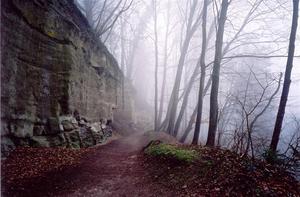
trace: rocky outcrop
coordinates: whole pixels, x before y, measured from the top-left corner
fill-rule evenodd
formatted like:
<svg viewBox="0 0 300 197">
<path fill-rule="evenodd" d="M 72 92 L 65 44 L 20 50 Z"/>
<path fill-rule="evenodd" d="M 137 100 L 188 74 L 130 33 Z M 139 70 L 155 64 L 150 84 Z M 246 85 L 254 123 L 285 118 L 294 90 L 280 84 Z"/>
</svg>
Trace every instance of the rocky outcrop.
<svg viewBox="0 0 300 197">
<path fill-rule="evenodd" d="M 122 74 L 115 60 L 103 44 L 97 41 L 86 20 L 71 0 L 34 0 L 30 1 L 16 0 L 2 0 L 1 5 L 1 116 L 1 139 L 2 152 L 6 152 L 15 147 L 27 145 L 34 146 L 55 146 L 86 147 L 102 141 L 106 137 L 103 128 L 103 121 L 113 120 L 113 110 L 121 105 L 120 86 Z"/>
</svg>

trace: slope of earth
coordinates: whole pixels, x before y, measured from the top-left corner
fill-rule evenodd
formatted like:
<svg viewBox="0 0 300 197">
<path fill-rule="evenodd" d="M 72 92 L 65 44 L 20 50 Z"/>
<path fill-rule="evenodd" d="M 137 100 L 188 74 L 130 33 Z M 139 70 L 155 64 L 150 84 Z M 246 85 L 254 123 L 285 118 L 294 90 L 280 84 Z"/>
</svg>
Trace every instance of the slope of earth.
<svg viewBox="0 0 300 197">
<path fill-rule="evenodd" d="M 144 168 L 149 171 L 153 179 L 163 187 L 173 189 L 174 192 L 181 196 L 197 196 L 201 195 L 208 196 L 300 196 L 299 182 L 282 168 L 274 166 L 260 160 L 255 160 L 239 155 L 227 150 L 209 148 L 199 146 L 171 145 L 157 142 L 153 142 L 145 151 L 144 164 Z"/>
<path fill-rule="evenodd" d="M 177 161 L 171 158 L 154 156 L 143 153 L 144 147 L 149 144 L 150 140 L 164 137 L 154 137 L 153 134 L 143 135 L 139 134 L 116 139 L 105 145 L 92 148 L 74 150 L 58 148 L 44 149 L 23 148 L 18 150 L 2 163 L 2 171 L 4 175 L 2 182 L 2 196 L 131 196 L 227 196 L 234 196 L 263 194 L 269 196 L 285 196 L 287 191 L 293 196 L 299 196 L 299 191 L 296 182 L 288 175 L 277 171 L 272 167 L 261 164 L 267 169 L 249 170 L 244 170 L 245 164 L 237 164 L 242 161 L 230 152 L 212 149 L 200 148 L 196 151 L 201 154 L 201 158 L 190 162 Z M 250 188 L 254 188 L 257 193 L 243 193 Z M 180 145 L 173 146 L 188 149 L 197 149 L 196 147 L 188 147 Z"/>
</svg>

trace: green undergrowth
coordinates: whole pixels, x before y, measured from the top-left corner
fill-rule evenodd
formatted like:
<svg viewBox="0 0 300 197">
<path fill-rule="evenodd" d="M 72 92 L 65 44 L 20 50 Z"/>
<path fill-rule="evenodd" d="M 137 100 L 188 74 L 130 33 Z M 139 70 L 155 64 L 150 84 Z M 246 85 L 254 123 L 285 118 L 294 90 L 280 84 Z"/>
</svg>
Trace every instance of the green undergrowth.
<svg viewBox="0 0 300 197">
<path fill-rule="evenodd" d="M 196 151 L 194 150 L 190 150 L 184 149 L 181 147 L 174 145 L 173 145 L 161 143 L 159 144 L 153 144 L 146 148 L 145 152 L 146 154 L 154 156 L 169 157 L 176 159 L 180 161 L 184 161 L 189 162 L 195 161 L 198 157 L 198 155 Z"/>
</svg>

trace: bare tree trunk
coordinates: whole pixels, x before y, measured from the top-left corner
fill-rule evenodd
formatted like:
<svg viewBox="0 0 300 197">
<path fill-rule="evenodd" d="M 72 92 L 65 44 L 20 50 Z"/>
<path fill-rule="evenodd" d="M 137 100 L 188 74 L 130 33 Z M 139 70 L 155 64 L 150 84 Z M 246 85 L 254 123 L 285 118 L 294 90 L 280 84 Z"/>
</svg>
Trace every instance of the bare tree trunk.
<svg viewBox="0 0 300 197">
<path fill-rule="evenodd" d="M 201 58 L 201 54 L 199 58 L 199 59 L 191 77 L 186 87 L 184 92 L 182 104 L 177 118 L 174 130 L 175 136 L 177 136 L 182 119 L 183 116 L 185 112 L 187 106 L 190 93 L 192 89 L 192 88 L 197 76 L 198 76 L 199 68 L 201 67 L 200 63 Z M 212 23 L 210 27 L 210 29 L 208 33 L 207 42 L 206 40 L 207 44 L 210 40 L 211 39 L 214 25 L 214 23 Z"/>
<path fill-rule="evenodd" d="M 165 91 L 166 83 L 167 67 L 167 58 L 165 55 L 164 60 L 164 65 L 163 70 L 162 83 L 160 99 L 158 115 L 158 121 L 157 119 L 158 125 L 161 125 L 162 116 L 163 114 L 164 103 Z"/>
<path fill-rule="evenodd" d="M 200 64 L 200 60 L 197 64 L 189 82 L 185 90 L 181 107 L 175 126 L 174 131 L 175 134 L 177 135 L 180 124 L 187 105 L 188 101 L 189 94 L 196 77 L 197 77 L 198 71 L 200 66 L 198 66 L 198 63 Z M 221 58 L 223 58 L 225 54 L 227 54 L 230 49 L 231 46 L 234 42 L 239 36 L 243 30 L 247 25 L 252 20 L 251 17 L 255 12 L 259 6 L 261 4 L 262 0 L 256 0 L 252 7 L 249 11 L 241 26 L 238 30 L 234 36 L 224 47 Z M 208 43 L 211 38 L 213 34 L 212 32 L 213 32 L 215 25 L 216 24 L 212 23 L 208 32 L 207 43 Z M 200 56 L 199 60 L 201 58 Z"/>
<path fill-rule="evenodd" d="M 197 25 L 199 20 L 198 21 L 199 18 L 196 19 L 196 22 L 193 23 L 193 19 L 195 14 L 195 9 L 197 4 L 197 0 L 194 0 L 191 6 L 186 32 L 185 39 L 182 46 L 179 61 L 174 84 L 171 95 L 165 122 L 167 126 L 166 129 L 169 134 L 174 135 L 174 131 L 175 121 L 177 113 L 178 99 L 179 95 L 179 91 L 182 75 L 183 68 L 187 52 L 188 52 L 189 45 L 192 37 L 196 30 Z"/>
<path fill-rule="evenodd" d="M 181 117 L 178 117 L 180 116 L 181 108 L 183 104 L 183 102 L 182 102 L 179 113 L 178 112 L 178 116 L 176 120 L 174 128 L 174 135 L 176 138 L 179 129 L 180 129 L 180 125 L 184 126 L 183 125 L 185 124 L 185 120 L 188 112 L 188 108 L 186 108 L 181 116 Z M 182 94 L 179 96 L 178 101 L 178 103 L 181 99 L 183 95 L 184 96 L 186 91 L 185 87 L 187 87 L 188 81 L 189 77 L 190 78 L 187 66 L 185 66 L 184 69 L 184 81 L 183 85 L 184 89 Z M 179 118 L 181 119 L 179 120 L 181 121 L 179 122 L 183 124 L 179 124 L 179 126 L 177 129 L 177 122 Z M 186 106 L 188 103 L 189 102 L 186 102 Z"/>
<path fill-rule="evenodd" d="M 184 142 L 192 129 L 192 127 L 195 121 L 197 113 L 198 107 L 197 105 L 196 105 L 189 122 L 188 125 L 185 130 L 184 133 L 180 139 L 180 142 Z M 210 77 L 206 84 L 205 88 L 203 92 L 203 97 L 205 96 L 211 84 L 211 79 Z"/>
<path fill-rule="evenodd" d="M 124 37 L 125 25 L 124 20 L 125 19 L 121 18 L 121 29 L 120 27 L 121 35 L 121 69 L 123 73 L 123 76 L 125 72 L 125 48 Z M 124 90 L 125 92 L 124 87 L 124 80 L 125 76 L 124 75 L 122 78 L 121 90 L 122 96 L 122 108 L 124 111 L 125 105 L 125 98 L 124 94 L 125 96 Z"/>
<path fill-rule="evenodd" d="M 247 147 L 245 153 L 246 155 L 248 152 L 249 147 L 250 144 L 251 150 L 251 157 L 253 161 L 254 159 L 254 151 L 253 146 L 252 135 L 249 124 L 249 119 L 248 114 L 246 118 L 246 123 L 247 129 L 248 139 L 249 145 L 247 145 Z"/>
<path fill-rule="evenodd" d="M 299 1 L 300 0 L 293 0 L 293 14 L 291 32 L 290 36 L 289 47 L 287 63 L 285 72 L 285 76 L 283 86 L 279 107 L 277 115 L 274 129 L 272 139 L 270 146 L 270 150 L 274 152 L 277 150 L 277 147 L 281 130 L 282 128 L 282 124 L 285 112 L 285 109 L 288 97 L 291 80 L 291 75 L 293 64 L 293 60 L 295 48 L 295 42 L 297 29 L 298 21 Z"/>
<path fill-rule="evenodd" d="M 198 107 L 197 106 L 195 107 L 190 119 L 187 127 L 184 132 L 184 133 L 180 139 L 180 142 L 184 143 L 187 137 L 192 129 L 194 122 L 196 118 L 197 112 Z"/>
<path fill-rule="evenodd" d="M 153 4 L 154 16 L 154 35 L 155 53 L 155 89 L 154 107 L 155 105 L 154 113 L 155 111 L 154 118 L 154 131 L 158 131 L 158 43 L 157 26 L 157 4 L 156 0 L 153 0 Z"/>
<path fill-rule="evenodd" d="M 200 133 L 201 121 L 202 117 L 203 99 L 203 94 L 205 79 L 206 72 L 205 58 L 206 52 L 206 48 L 207 42 L 206 44 L 207 38 L 206 34 L 207 14 L 208 0 L 204 0 L 203 10 L 202 21 L 202 45 L 200 61 L 201 70 L 200 83 L 198 99 L 196 123 L 195 128 L 194 136 L 192 142 L 192 144 L 197 145 Z"/>
<path fill-rule="evenodd" d="M 158 118 L 158 125 L 162 124 L 161 123 L 162 116 L 163 112 L 164 102 L 165 93 L 166 79 L 167 71 L 168 53 L 168 44 L 169 28 L 170 10 L 169 6 L 170 4 L 170 0 L 168 0 L 167 20 L 166 32 L 165 35 L 164 52 L 164 59 L 163 66 L 164 64 L 163 71 L 162 81 L 161 94 L 160 103 L 159 107 Z"/>
<path fill-rule="evenodd" d="M 188 103 L 189 95 L 193 86 L 194 81 L 195 81 L 198 74 L 199 69 L 200 65 L 200 57 L 198 62 L 192 75 L 187 85 L 184 93 L 183 98 L 182 104 L 180 110 L 175 124 L 174 131 L 175 136 L 177 136 L 180 125 L 185 111 Z"/>
<path fill-rule="evenodd" d="M 173 135 L 174 125 L 177 112 L 178 98 L 179 91 L 181 78 L 184 63 L 186 55 L 191 37 L 188 35 L 186 36 L 190 37 L 186 39 L 184 43 L 180 58 L 179 62 L 178 67 L 177 73 L 175 78 L 175 82 L 170 99 L 167 115 L 168 115 L 168 123 L 167 132 Z"/>
<path fill-rule="evenodd" d="M 223 0 L 222 2 L 220 15 L 217 33 L 216 40 L 216 45 L 214 62 L 212 74 L 212 84 L 210 98 L 210 106 L 209 125 L 207 141 L 206 145 L 209 146 L 214 146 L 215 142 L 215 137 L 217 126 L 218 118 L 218 99 L 219 81 L 220 69 L 222 52 L 223 40 L 224 30 L 227 12 L 229 3 L 228 0 Z"/>
</svg>

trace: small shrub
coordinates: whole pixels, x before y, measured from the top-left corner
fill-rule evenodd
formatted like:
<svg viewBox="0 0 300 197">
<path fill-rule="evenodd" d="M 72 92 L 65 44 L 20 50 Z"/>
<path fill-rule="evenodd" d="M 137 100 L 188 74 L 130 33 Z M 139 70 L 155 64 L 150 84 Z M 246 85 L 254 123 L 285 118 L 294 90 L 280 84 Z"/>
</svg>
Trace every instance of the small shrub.
<svg viewBox="0 0 300 197">
<path fill-rule="evenodd" d="M 154 144 L 149 146 L 145 151 L 145 153 L 150 155 L 157 156 L 165 156 L 174 158 L 181 161 L 191 162 L 195 160 L 198 156 L 195 150 L 187 150 L 177 146 L 166 144 L 161 143 L 159 144 Z"/>
</svg>

